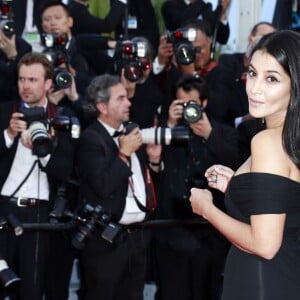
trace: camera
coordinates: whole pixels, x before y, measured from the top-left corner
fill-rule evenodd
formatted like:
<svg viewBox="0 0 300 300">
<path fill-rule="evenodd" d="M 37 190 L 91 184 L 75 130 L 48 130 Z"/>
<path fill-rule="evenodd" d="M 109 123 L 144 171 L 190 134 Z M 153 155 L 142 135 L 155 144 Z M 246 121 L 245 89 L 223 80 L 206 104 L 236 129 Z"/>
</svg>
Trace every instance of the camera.
<svg viewBox="0 0 300 300">
<path fill-rule="evenodd" d="M 2 30 L 6 37 L 11 38 L 16 32 L 16 25 L 13 20 L 12 17 L 13 13 L 12 12 L 12 0 L 0 0 L 0 29 Z"/>
<path fill-rule="evenodd" d="M 147 57 L 146 53 L 147 51 L 145 42 L 138 41 L 140 42 L 126 41 L 119 40 L 116 45 L 114 57 L 115 62 L 114 67 L 115 73 L 120 74 L 122 69 L 124 68 L 124 74 L 127 79 L 132 82 L 136 82 L 144 76 L 143 72 L 151 67 L 149 63 L 145 63 L 140 59 Z"/>
<path fill-rule="evenodd" d="M 173 44 L 174 52 L 176 59 L 179 64 L 187 65 L 191 63 L 195 60 L 195 50 L 192 44 L 193 41 L 195 41 L 197 32 L 195 28 L 180 28 L 168 34 L 167 35 L 167 42 Z"/>
<path fill-rule="evenodd" d="M 178 126 L 173 128 L 161 127 L 154 127 L 141 129 L 142 141 L 145 144 L 156 144 L 176 146 L 186 146 L 190 138 L 190 132 L 188 127 L 184 126 Z M 133 122 L 129 122 L 124 125 L 125 129 L 124 133 L 127 134 L 139 125 Z"/>
<path fill-rule="evenodd" d="M 83 217 L 81 219 L 83 224 L 79 228 L 77 232 L 73 235 L 72 242 L 73 246 L 78 249 L 83 249 L 86 245 L 89 240 L 96 229 L 97 226 L 99 225 L 104 228 L 103 233 L 102 231 L 101 237 L 108 241 L 112 243 L 121 230 L 121 226 L 117 223 L 111 222 L 111 219 L 109 215 L 105 213 L 104 209 L 99 205 L 93 206 L 89 204 L 85 204 L 83 208 L 81 213 Z"/>
<path fill-rule="evenodd" d="M 0 256 L 0 282 L 2 286 L 6 288 L 10 286 L 15 283 L 19 282 L 21 279 L 15 274 L 13 270 L 9 268 L 6 261 Z"/>
<path fill-rule="evenodd" d="M 67 35 L 63 34 L 53 33 L 55 34 L 47 34 L 43 33 L 42 36 L 42 43 L 46 48 L 43 52 L 52 64 L 54 67 L 54 71 L 53 86 L 55 90 L 64 89 L 69 88 L 72 83 L 72 77 L 70 73 L 67 68 L 69 65 L 69 57 L 66 48 L 65 48 L 68 41 Z M 67 67 L 62 67 L 63 63 Z"/>
<path fill-rule="evenodd" d="M 183 104 L 183 117 L 186 122 L 190 123 L 194 123 L 201 119 L 202 118 L 203 110 L 202 106 L 198 105 L 196 101 L 194 100 L 189 100 L 189 101 Z"/>
<path fill-rule="evenodd" d="M 75 117 L 62 116 L 58 116 L 54 118 L 48 119 L 45 111 L 43 107 L 21 107 L 19 111 L 24 114 L 23 120 L 28 123 L 28 129 L 22 133 L 31 139 L 32 145 L 32 154 L 40 157 L 44 157 L 52 152 L 53 145 L 48 133 L 51 128 L 54 132 L 59 131 L 66 131 L 71 133 L 72 138 L 78 138 L 80 134 L 80 127 L 78 119 Z"/>
</svg>

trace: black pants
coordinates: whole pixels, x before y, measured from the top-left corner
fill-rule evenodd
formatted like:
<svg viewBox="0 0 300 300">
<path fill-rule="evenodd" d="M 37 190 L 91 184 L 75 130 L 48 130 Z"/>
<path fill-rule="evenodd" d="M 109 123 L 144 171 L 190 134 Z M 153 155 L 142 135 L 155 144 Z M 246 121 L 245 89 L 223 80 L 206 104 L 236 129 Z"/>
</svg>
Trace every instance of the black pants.
<svg viewBox="0 0 300 300">
<path fill-rule="evenodd" d="M 49 245 L 50 251 L 47 269 L 47 273 L 45 293 L 45 300 L 67 300 L 69 296 L 69 288 L 74 259 L 75 257 L 75 251 L 71 243 L 71 235 L 69 231 L 64 231 L 60 232 L 50 232 L 50 241 Z"/>
<path fill-rule="evenodd" d="M 86 294 L 84 298 L 86 300 L 139 300 L 143 300 L 143 292 L 145 280 L 146 264 L 146 248 L 148 244 L 148 237 L 141 229 L 131 233 L 128 233 L 122 241 L 112 244 L 102 239 L 99 234 L 95 234 L 81 254 L 83 274 L 84 280 L 86 284 Z"/>
<path fill-rule="evenodd" d="M 22 235 L 16 236 L 11 229 L 0 230 L 0 254 L 6 261 L 8 265 L 21 279 L 20 284 L 13 285 L 8 288 L 0 287 L 0 299 L 4 299 L 4 297 L 8 295 L 10 300 L 41 300 L 43 295 L 45 283 L 46 265 L 49 251 L 49 243 L 48 234 L 46 231 L 32 230 L 25 230 Z M 0 216 L 5 219 L 10 214 L 15 215 L 21 223 L 34 223 L 47 222 L 48 218 L 48 203 L 43 202 L 34 207 L 18 207 L 16 204 L 8 202 L 0 203 Z"/>
</svg>

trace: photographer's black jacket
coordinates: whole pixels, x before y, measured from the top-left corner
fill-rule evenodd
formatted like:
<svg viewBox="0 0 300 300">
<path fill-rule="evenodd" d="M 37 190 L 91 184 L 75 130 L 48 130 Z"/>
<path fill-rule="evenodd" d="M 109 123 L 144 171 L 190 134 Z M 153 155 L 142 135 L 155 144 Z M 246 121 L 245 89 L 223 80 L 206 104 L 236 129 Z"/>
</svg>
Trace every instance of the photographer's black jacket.
<svg viewBox="0 0 300 300">
<path fill-rule="evenodd" d="M 217 121 L 233 126 L 233 119 L 230 108 L 233 97 L 232 80 L 232 72 L 222 65 L 218 64 L 205 75 L 202 75 L 208 83 L 209 89 L 209 100 L 205 109 L 211 117 Z M 173 64 L 170 64 L 169 68 L 167 68 L 155 77 L 159 81 L 165 96 L 162 104 L 160 117 L 162 122 L 166 121 L 168 117 L 169 106 L 175 98 L 176 84 L 183 73 Z"/>
<path fill-rule="evenodd" d="M 101 19 L 92 15 L 89 11 L 87 5 L 83 4 L 70 0 L 68 6 L 70 13 L 74 20 L 74 22 L 72 30 L 72 34 L 76 36 L 77 34 L 84 33 L 98 33 L 96 34 L 105 33 L 109 33 L 115 30 L 115 28 L 125 13 L 126 5 L 119 1 L 113 1 L 111 6 L 111 10 L 105 19 Z"/>
<path fill-rule="evenodd" d="M 173 31 L 186 24 L 191 21 L 198 19 L 202 19 L 206 20 L 210 25 L 213 31 L 217 26 L 217 32 L 216 39 L 218 43 L 225 44 L 228 40 L 230 32 L 229 24 L 224 25 L 223 23 L 219 21 L 219 8 L 214 11 L 213 12 L 211 3 L 204 3 L 208 1 L 198 0 L 190 4 L 186 4 L 184 0 L 168 0 L 163 3 L 161 10 L 164 19 L 165 25 L 168 30 Z"/>
<path fill-rule="evenodd" d="M 22 56 L 27 53 L 32 51 L 32 46 L 20 37 L 16 35 L 16 44 L 17 56 L 12 60 L 8 60 L 4 52 L 0 50 L 0 93 L 1 97 L 0 101 L 6 101 L 16 99 L 18 95 L 17 86 L 17 80 L 18 76 L 17 71 L 17 65 Z"/>
<path fill-rule="evenodd" d="M 200 219 L 202 218 L 193 213 L 189 199 L 190 195 L 190 190 L 192 187 L 207 188 L 207 182 L 204 174 L 207 168 L 215 164 L 221 164 L 235 169 L 239 166 L 238 141 L 237 132 L 235 128 L 215 121 L 211 119 L 210 120 L 213 129 L 207 141 L 201 137 L 197 136 L 191 131 L 190 136 L 189 146 L 184 147 L 164 146 L 163 151 L 164 170 L 162 173 L 158 188 L 159 190 L 158 207 L 155 218 L 162 219 L 174 219 L 185 220 Z M 161 244 L 168 245 L 174 250 L 186 253 L 191 253 L 196 249 L 203 238 L 216 234 L 216 230 L 210 225 L 205 227 L 194 226 L 190 227 L 178 226 L 167 228 L 163 228 L 155 232 L 155 237 Z M 224 209 L 224 194 L 216 190 L 212 190 L 214 202 L 219 208 Z"/>
<path fill-rule="evenodd" d="M 213 120 L 210 120 L 213 129 L 208 139 L 206 140 L 196 135 L 190 129 L 190 138 L 188 146 L 184 147 L 168 146 L 164 146 L 163 153 L 163 159 L 165 167 L 163 174 L 164 181 L 163 186 L 164 191 L 163 196 L 164 213 L 173 218 L 192 218 L 196 216 L 193 213 L 189 202 L 190 190 L 192 187 L 207 188 L 207 182 L 204 175 L 207 168 L 214 164 L 221 164 L 236 169 L 239 165 L 238 139 L 237 130 L 228 125 L 222 124 Z M 214 200 L 218 202 L 222 207 L 223 201 L 223 194 L 215 191 Z"/>
<path fill-rule="evenodd" d="M 78 163 L 81 188 L 82 195 L 89 204 L 94 205 L 101 205 L 106 212 L 111 216 L 113 221 L 117 222 L 121 217 L 125 207 L 128 188 L 128 180 L 132 173 L 130 168 L 122 161 L 118 155 L 119 149 L 111 136 L 100 122 L 96 120 L 83 132 L 78 145 L 78 152 L 76 156 Z M 138 157 L 143 175 L 145 169 L 146 157 L 142 147 L 136 153 Z"/>
<path fill-rule="evenodd" d="M 50 201 L 56 192 L 56 186 L 58 182 L 62 182 L 67 180 L 73 171 L 74 143 L 69 132 L 59 132 L 57 145 L 52 153 L 50 159 L 45 167 L 43 167 L 43 171 L 46 172 L 48 178 L 50 191 Z M 10 119 L 13 112 L 17 111 L 19 107 L 19 102 L 6 102 L 4 103 L 0 103 L 0 192 L 4 184 L 10 171 L 17 149 L 17 145 L 19 141 L 19 137 L 15 138 L 13 145 L 9 148 L 6 147 L 4 136 L 4 130 L 8 128 Z M 65 109 L 61 109 L 61 114 L 64 115 L 71 116 L 72 114 Z M 56 106 L 48 102 L 48 106 L 56 113 Z"/>
<path fill-rule="evenodd" d="M 21 36 L 24 30 L 25 26 L 27 9 L 27 0 L 12 0 L 12 9 L 14 17 L 13 18 L 16 25 L 16 34 L 20 36 Z M 44 1 L 33 1 L 34 5 L 33 14 L 33 21 L 34 23 L 37 27 L 39 32 L 41 33 L 42 31 L 40 19 L 40 10 L 39 12 L 40 7 L 40 3 Z"/>
</svg>

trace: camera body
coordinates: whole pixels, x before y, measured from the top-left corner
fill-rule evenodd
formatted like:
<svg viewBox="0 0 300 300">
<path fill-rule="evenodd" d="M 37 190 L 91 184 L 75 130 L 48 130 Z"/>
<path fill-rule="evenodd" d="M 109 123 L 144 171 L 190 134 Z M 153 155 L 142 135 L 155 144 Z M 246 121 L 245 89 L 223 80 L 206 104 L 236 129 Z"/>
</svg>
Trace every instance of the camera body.
<svg viewBox="0 0 300 300">
<path fill-rule="evenodd" d="M 167 35 L 167 42 L 173 44 L 174 52 L 174 54 L 178 63 L 183 65 L 187 65 L 191 63 L 195 60 L 195 50 L 192 44 L 193 41 L 195 41 L 197 32 L 195 28 L 180 28 L 172 32 Z"/>
<path fill-rule="evenodd" d="M 48 119 L 45 111 L 43 107 L 33 107 L 27 108 L 22 106 L 19 111 L 24 114 L 23 120 L 27 122 L 28 128 L 23 134 L 30 138 L 32 145 L 32 151 L 33 155 L 37 155 L 39 157 L 44 157 L 53 151 L 53 144 L 50 137 L 48 132 L 51 131 L 54 133 L 57 131 L 63 131 L 70 132 L 72 138 L 79 138 L 80 132 L 80 127 L 78 119 L 75 117 L 63 116 L 58 116 L 54 118 Z"/>
<path fill-rule="evenodd" d="M 6 37 L 11 38 L 16 32 L 16 25 L 12 18 L 13 14 L 12 9 L 12 0 L 0 0 L 0 29 L 2 30 Z"/>
<path fill-rule="evenodd" d="M 54 67 L 54 71 L 53 86 L 55 90 L 64 89 L 69 88 L 72 83 L 72 77 L 70 73 L 67 68 L 69 65 L 69 57 L 66 48 L 65 48 L 68 41 L 67 35 L 57 34 L 59 33 L 49 34 L 45 34 L 45 32 L 42 36 L 42 43 L 46 48 L 43 52 L 52 64 Z M 62 67 L 63 63 L 67 67 Z"/>
<path fill-rule="evenodd" d="M 83 249 L 86 245 L 89 240 L 96 229 L 97 226 L 99 225 L 104 228 L 103 233 L 102 231 L 101 237 L 111 243 L 113 243 L 115 239 L 121 230 L 121 226 L 119 224 L 112 222 L 110 216 L 106 214 L 103 208 L 99 205 L 93 206 L 89 204 L 85 204 L 81 212 L 81 220 L 83 221 L 77 232 L 73 235 L 72 242 L 73 246 L 78 249 Z"/>
<path fill-rule="evenodd" d="M 184 103 L 183 106 L 183 117 L 186 122 L 191 123 L 195 123 L 201 119 L 203 114 L 203 107 L 198 104 L 197 103 L 195 100 L 189 100 L 189 101 Z"/>
<path fill-rule="evenodd" d="M 140 41 L 138 42 L 129 41 L 125 41 L 119 40 L 116 45 L 114 57 L 115 61 L 114 66 L 115 73 L 120 75 L 123 68 L 124 68 L 124 74 L 126 78 L 131 82 L 136 82 L 144 76 L 144 71 L 150 68 L 150 64 L 146 63 L 146 65 L 141 59 L 147 57 L 146 44 Z"/>
</svg>

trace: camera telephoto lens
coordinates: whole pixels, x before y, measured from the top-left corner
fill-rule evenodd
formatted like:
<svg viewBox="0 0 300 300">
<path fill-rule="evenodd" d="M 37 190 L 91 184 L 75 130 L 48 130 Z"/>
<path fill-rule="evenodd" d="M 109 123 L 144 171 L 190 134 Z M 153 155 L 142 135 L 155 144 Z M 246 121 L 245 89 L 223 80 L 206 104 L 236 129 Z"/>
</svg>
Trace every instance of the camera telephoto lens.
<svg viewBox="0 0 300 300">
<path fill-rule="evenodd" d="M 51 140 L 48 135 L 46 128 L 43 123 L 39 122 L 34 122 L 29 126 L 28 130 L 31 138 L 32 146 L 32 151 L 33 155 L 37 155 L 39 157 L 44 157 L 49 154 L 52 150 L 53 145 L 52 144 Z"/>
<path fill-rule="evenodd" d="M 157 127 L 145 128 L 141 130 L 142 138 L 142 142 L 145 144 L 156 144 L 176 146 L 186 146 L 188 143 L 190 135 L 189 134 L 189 128 L 185 126 L 176 126 L 178 127 L 171 128 Z"/>
</svg>

